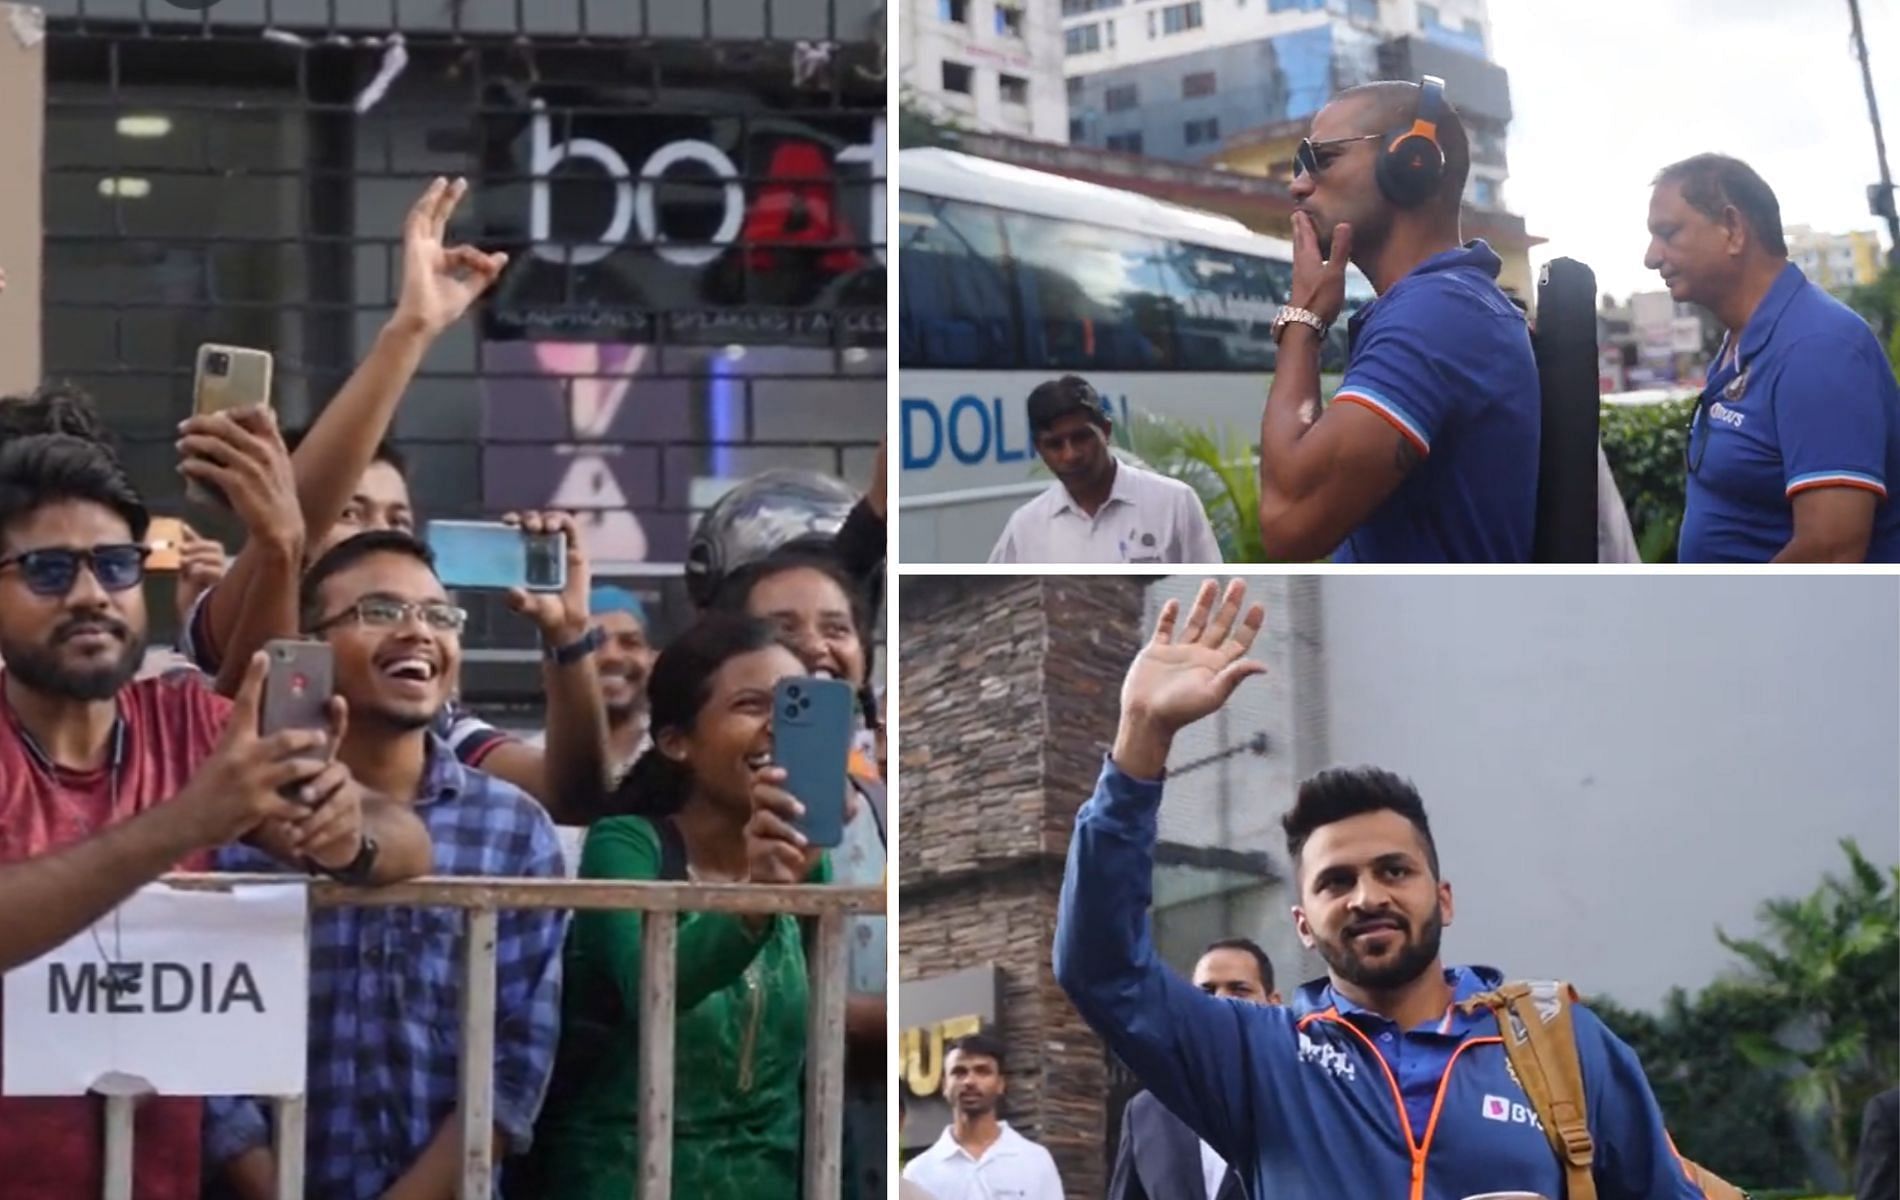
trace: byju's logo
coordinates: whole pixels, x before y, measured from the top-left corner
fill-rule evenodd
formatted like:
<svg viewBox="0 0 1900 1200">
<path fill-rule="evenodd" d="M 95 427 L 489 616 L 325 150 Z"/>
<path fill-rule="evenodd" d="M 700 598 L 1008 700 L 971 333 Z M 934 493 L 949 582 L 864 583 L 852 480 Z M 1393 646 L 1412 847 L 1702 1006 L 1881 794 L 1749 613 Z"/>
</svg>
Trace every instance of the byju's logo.
<svg viewBox="0 0 1900 1200">
<path fill-rule="evenodd" d="M 1525 1105 L 1509 1101 L 1501 1097 L 1487 1094 L 1483 1099 L 1483 1114 L 1486 1119 L 1507 1123 L 1530 1124 L 1541 1132 L 1543 1128 L 1541 1121 L 1534 1110 Z"/>
</svg>

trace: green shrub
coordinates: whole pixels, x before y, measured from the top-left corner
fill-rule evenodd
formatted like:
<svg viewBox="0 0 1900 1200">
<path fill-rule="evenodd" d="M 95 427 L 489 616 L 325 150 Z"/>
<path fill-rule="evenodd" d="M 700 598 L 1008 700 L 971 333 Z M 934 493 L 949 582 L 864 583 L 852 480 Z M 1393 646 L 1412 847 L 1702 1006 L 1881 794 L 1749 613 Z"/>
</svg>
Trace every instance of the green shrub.
<svg viewBox="0 0 1900 1200">
<path fill-rule="evenodd" d="M 1688 427 L 1697 401 L 1694 394 L 1653 405 L 1605 405 L 1602 410 L 1600 435 L 1605 453 L 1630 518 L 1637 545 L 1645 562 L 1674 562 L 1686 491 L 1686 452 Z"/>
</svg>

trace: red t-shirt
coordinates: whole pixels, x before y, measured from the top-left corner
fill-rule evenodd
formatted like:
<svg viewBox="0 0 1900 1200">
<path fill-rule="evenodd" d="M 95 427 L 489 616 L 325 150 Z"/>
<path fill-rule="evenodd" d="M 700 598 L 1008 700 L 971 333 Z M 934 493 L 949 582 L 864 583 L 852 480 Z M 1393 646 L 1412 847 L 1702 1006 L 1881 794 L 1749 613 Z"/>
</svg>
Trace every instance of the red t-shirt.
<svg viewBox="0 0 1900 1200">
<path fill-rule="evenodd" d="M 80 842 L 97 830 L 132 817 L 178 794 L 215 747 L 231 706 L 195 677 L 168 677 L 135 682 L 119 693 L 124 735 L 122 773 L 114 811 L 110 766 L 91 772 L 48 771 L 29 748 L 10 712 L 0 713 L 0 862 L 17 862 Z M 100 1098 L 0 1098 L 0 1195 L 7 1200 L 77 1200 L 103 1193 L 104 1105 Z M 135 1127 L 135 1200 L 197 1200 L 200 1190 L 201 1102 L 196 1098 L 145 1098 L 139 1102 Z M 179 870 L 208 870 L 210 853 L 201 851 L 176 865 Z M 0 1021 L 4 1021 L 4 984 L 0 984 Z"/>
</svg>

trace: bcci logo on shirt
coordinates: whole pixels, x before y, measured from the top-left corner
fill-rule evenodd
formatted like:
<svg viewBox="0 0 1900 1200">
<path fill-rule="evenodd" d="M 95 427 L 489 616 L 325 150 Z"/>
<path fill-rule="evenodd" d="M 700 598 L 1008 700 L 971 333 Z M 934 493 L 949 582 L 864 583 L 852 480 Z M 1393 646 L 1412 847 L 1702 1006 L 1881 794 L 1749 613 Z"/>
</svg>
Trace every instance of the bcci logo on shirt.
<svg viewBox="0 0 1900 1200">
<path fill-rule="evenodd" d="M 1541 1121 L 1534 1110 L 1525 1105 L 1513 1102 L 1494 1095 L 1485 1095 L 1482 1104 L 1482 1113 L 1485 1118 L 1503 1123 L 1528 1124 L 1542 1132 L 1543 1128 Z"/>
</svg>

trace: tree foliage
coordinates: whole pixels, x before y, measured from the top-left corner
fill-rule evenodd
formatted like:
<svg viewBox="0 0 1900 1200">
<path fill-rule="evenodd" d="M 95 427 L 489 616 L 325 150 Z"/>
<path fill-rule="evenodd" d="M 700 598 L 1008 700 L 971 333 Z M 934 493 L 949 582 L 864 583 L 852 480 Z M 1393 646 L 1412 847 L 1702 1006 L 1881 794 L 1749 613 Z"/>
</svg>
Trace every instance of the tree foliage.
<svg viewBox="0 0 1900 1200">
<path fill-rule="evenodd" d="M 1740 970 L 1691 996 L 1678 988 L 1657 1014 L 1635 1012 L 1594 997 L 1590 1005 L 1640 1056 L 1680 1150 L 1752 1191 L 1840 1186 L 1852 1177 L 1861 1113 L 1871 1096 L 1900 1080 L 1900 869 L 1880 870 L 1848 839 L 1846 874 L 1828 876 L 1808 897 L 1767 900 L 1761 907 L 1761 936 L 1737 939 L 1717 930 L 1717 938 L 1740 958 Z M 1817 1121 L 1824 1132 L 1826 1167 L 1815 1180 L 1797 1128 L 1801 1119 Z"/>
</svg>

